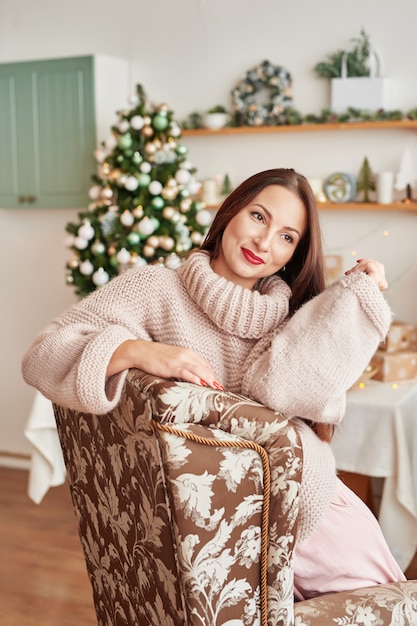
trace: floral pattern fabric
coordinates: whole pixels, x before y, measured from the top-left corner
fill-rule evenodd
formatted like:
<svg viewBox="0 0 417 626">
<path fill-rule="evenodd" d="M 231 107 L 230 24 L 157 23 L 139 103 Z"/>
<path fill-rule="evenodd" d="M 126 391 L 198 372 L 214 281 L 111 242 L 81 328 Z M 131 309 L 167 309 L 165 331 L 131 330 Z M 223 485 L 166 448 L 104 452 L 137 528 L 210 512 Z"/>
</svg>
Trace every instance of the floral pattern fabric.
<svg viewBox="0 0 417 626">
<path fill-rule="evenodd" d="M 299 488 L 302 468 L 302 452 L 296 431 L 285 417 L 241 396 L 184 383 L 164 380 L 132 369 L 127 379 L 121 402 L 110 414 L 98 416 L 54 407 L 81 539 L 93 592 L 99 626 L 255 626 L 268 624 L 272 626 L 323 626 L 327 624 L 390 624 L 385 615 L 399 615 L 403 621 L 392 621 L 393 625 L 417 623 L 404 621 L 414 605 L 417 583 L 406 583 L 327 597 L 294 604 L 292 555 L 296 533 Z M 266 586 L 261 585 L 265 541 L 267 541 Z M 246 447 L 241 442 L 254 442 L 263 449 Z M 269 514 L 266 532 L 263 523 L 266 510 Z"/>
</svg>

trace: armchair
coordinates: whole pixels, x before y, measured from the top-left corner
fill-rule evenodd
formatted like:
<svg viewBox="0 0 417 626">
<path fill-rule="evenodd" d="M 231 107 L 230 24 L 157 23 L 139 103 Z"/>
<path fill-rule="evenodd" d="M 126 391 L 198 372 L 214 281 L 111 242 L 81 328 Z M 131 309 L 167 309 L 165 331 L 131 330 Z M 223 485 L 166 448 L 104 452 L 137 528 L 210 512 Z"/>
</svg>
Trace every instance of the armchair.
<svg viewBox="0 0 417 626">
<path fill-rule="evenodd" d="M 302 468 L 302 451 L 296 431 L 285 417 L 241 396 L 185 383 L 165 380 L 132 369 L 128 374 L 121 402 L 107 415 L 94 415 L 78 412 L 55 405 L 54 409 L 81 541 L 92 587 L 99 626 L 238 626 L 273 625 L 322 626 L 340 624 L 411 625 L 417 623 L 417 582 L 396 583 L 294 603 L 292 556 L 297 527 L 298 499 Z"/>
</svg>

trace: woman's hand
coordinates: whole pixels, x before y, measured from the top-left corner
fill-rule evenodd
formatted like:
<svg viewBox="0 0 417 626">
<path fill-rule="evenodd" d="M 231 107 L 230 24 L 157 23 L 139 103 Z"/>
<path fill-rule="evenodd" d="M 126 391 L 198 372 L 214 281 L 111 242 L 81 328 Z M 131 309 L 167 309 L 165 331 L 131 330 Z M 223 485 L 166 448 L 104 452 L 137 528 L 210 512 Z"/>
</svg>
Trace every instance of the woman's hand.
<svg viewBox="0 0 417 626">
<path fill-rule="evenodd" d="M 385 275 L 385 270 L 383 264 L 373 259 L 358 259 L 356 265 L 352 268 L 345 272 L 346 276 L 356 271 L 360 271 L 365 273 L 373 279 L 380 291 L 383 291 L 387 289 L 388 285 Z"/>
<path fill-rule="evenodd" d="M 137 368 L 151 374 L 165 378 L 180 380 L 211 387 L 218 389 L 223 389 L 222 385 L 216 381 L 214 370 L 208 361 L 189 348 L 141 340 L 127 340 L 118 347 L 113 354 L 107 369 L 107 378 L 126 369 Z"/>
</svg>

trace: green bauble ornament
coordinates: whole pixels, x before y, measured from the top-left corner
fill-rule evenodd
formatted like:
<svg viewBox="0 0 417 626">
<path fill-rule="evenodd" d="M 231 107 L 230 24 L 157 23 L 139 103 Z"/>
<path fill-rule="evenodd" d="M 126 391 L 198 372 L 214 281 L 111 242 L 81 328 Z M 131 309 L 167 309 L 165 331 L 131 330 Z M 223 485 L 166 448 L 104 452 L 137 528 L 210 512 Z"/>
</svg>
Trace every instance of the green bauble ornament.
<svg viewBox="0 0 417 626">
<path fill-rule="evenodd" d="M 120 136 L 118 140 L 118 147 L 124 150 L 129 149 L 132 145 L 132 139 L 131 134 L 127 133 L 125 134 Z"/>
<path fill-rule="evenodd" d="M 160 210 L 161 209 L 165 206 L 165 203 L 162 197 L 158 196 L 157 196 L 153 198 L 151 202 L 153 208 Z"/>
<path fill-rule="evenodd" d="M 138 183 L 140 187 L 147 187 L 149 184 L 151 180 L 151 178 L 149 174 L 141 172 L 137 176 Z"/>
<path fill-rule="evenodd" d="M 154 115 L 152 119 L 152 126 L 157 130 L 164 130 L 168 127 L 169 121 L 166 115 L 163 115 L 159 113 L 159 114 Z"/>
<path fill-rule="evenodd" d="M 179 155 L 183 155 L 187 154 L 188 150 L 188 148 L 183 144 L 179 144 L 176 149 L 176 151 Z"/>
<path fill-rule="evenodd" d="M 160 222 L 155 216 L 151 216 L 151 222 L 153 223 L 154 227 L 154 231 L 156 231 L 158 230 L 160 226 Z"/>
<path fill-rule="evenodd" d="M 130 245 L 137 245 L 140 241 L 140 237 L 139 233 L 135 232 L 132 232 L 128 234 L 127 239 Z"/>
<path fill-rule="evenodd" d="M 137 165 L 139 164 L 143 161 L 143 157 L 142 156 L 139 152 L 135 152 L 132 157 L 132 162 Z"/>
</svg>

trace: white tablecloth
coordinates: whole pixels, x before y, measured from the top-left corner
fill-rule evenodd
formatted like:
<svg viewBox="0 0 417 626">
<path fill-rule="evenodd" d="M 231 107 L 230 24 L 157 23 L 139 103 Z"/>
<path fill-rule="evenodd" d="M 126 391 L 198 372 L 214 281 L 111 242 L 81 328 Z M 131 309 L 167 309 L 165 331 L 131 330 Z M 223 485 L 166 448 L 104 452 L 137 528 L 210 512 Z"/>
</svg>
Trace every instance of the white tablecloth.
<svg viewBox="0 0 417 626">
<path fill-rule="evenodd" d="M 377 381 L 368 381 L 362 389 L 358 386 L 348 392 L 346 415 L 335 436 L 332 443 L 338 469 L 372 476 L 385 478 L 379 514 L 378 518 L 385 537 L 395 558 L 403 569 L 407 568 L 417 549 L 417 381 L 400 382 L 394 385 Z"/>
<path fill-rule="evenodd" d="M 28 495 L 35 503 L 39 504 L 50 487 L 64 484 L 66 473 L 51 402 L 44 397 L 41 393 L 37 392 L 35 398 L 24 434 L 33 446 L 28 487 Z"/>
</svg>

